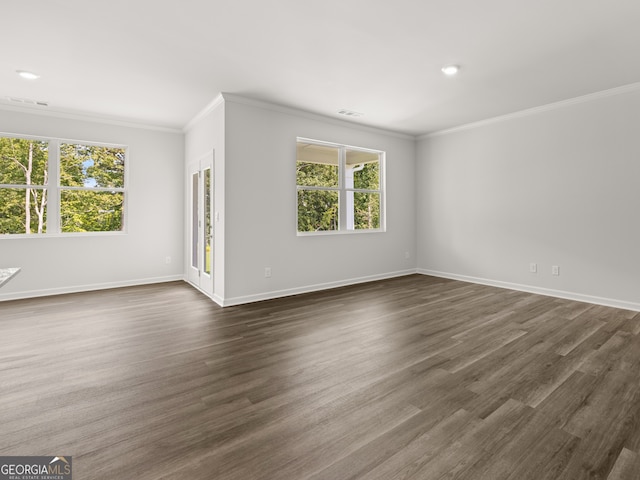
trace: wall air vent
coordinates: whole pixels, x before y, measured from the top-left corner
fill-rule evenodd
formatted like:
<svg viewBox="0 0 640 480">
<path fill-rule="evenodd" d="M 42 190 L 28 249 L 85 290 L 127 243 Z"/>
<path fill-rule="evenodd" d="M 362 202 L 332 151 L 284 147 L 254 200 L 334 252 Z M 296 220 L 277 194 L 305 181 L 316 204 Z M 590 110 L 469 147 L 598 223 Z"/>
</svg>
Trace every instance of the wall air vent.
<svg viewBox="0 0 640 480">
<path fill-rule="evenodd" d="M 338 114 L 350 117 L 361 117 L 364 115 L 361 113 L 349 110 L 344 109 L 339 111 L 338 110 Z"/>
</svg>

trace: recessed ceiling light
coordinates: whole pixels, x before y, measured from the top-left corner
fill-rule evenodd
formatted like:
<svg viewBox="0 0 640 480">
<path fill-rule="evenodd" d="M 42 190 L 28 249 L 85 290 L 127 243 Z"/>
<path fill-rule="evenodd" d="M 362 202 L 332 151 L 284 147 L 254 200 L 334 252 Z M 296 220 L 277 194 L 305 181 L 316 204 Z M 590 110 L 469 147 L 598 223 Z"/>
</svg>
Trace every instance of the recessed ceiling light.
<svg viewBox="0 0 640 480">
<path fill-rule="evenodd" d="M 444 74 L 448 76 L 452 76 L 457 74 L 461 68 L 457 65 L 446 65 L 441 69 Z"/>
<path fill-rule="evenodd" d="M 41 77 L 37 74 L 29 71 L 17 70 L 16 73 L 21 77 L 25 79 L 31 80 L 35 80 Z"/>
</svg>

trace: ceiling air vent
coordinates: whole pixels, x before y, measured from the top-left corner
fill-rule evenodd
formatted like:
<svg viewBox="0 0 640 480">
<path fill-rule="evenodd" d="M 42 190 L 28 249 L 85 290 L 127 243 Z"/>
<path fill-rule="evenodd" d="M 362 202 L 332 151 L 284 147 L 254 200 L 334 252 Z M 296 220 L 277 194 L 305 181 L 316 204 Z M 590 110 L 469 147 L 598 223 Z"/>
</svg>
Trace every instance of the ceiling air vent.
<svg viewBox="0 0 640 480">
<path fill-rule="evenodd" d="M 7 96 L 6 100 L 12 103 L 20 104 L 25 105 L 30 105 L 48 107 L 48 102 L 42 101 L 36 101 L 31 99 L 23 98 L 13 97 Z"/>
<path fill-rule="evenodd" d="M 344 109 L 339 111 L 338 110 L 338 114 L 350 117 L 361 117 L 364 115 L 361 113 L 349 110 Z"/>
</svg>

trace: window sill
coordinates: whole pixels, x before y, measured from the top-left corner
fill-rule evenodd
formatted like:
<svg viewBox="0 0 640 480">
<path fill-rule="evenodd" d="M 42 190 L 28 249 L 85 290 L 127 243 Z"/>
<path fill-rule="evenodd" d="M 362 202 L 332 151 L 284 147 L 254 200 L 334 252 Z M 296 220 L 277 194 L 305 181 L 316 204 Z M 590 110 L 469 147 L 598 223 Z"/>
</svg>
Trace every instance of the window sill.
<svg viewBox="0 0 640 480">
<path fill-rule="evenodd" d="M 73 232 L 59 233 L 27 234 L 0 234 L 0 240 L 11 239 L 24 239 L 37 238 L 41 239 L 48 238 L 65 238 L 84 237 L 107 236 L 118 236 L 127 235 L 127 232 L 123 231 L 119 231 L 115 232 Z"/>
<path fill-rule="evenodd" d="M 381 233 L 385 233 L 386 229 L 363 229 L 359 230 L 345 230 L 325 231 L 303 232 L 297 232 L 297 237 L 322 236 L 348 235 L 353 235 Z"/>
</svg>

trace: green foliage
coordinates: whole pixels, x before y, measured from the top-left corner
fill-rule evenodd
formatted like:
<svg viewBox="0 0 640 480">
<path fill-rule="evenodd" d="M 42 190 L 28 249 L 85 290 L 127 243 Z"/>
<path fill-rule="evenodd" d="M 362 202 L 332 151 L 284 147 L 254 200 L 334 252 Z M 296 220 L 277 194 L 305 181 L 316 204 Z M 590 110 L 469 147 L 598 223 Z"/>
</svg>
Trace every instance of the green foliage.
<svg viewBox="0 0 640 480">
<path fill-rule="evenodd" d="M 61 144 L 60 149 L 60 186 L 80 187 L 124 188 L 124 173 L 125 153 L 124 149 L 107 147 L 76 144 Z"/>
<path fill-rule="evenodd" d="M 211 193 L 212 187 L 212 172 L 211 168 L 206 168 L 203 173 L 204 177 L 204 192 L 205 196 L 204 201 L 205 213 L 204 211 L 205 223 L 205 229 L 204 258 L 205 258 L 204 273 L 211 274 L 211 258 L 212 240 L 211 233 L 213 229 L 212 220 L 212 211 L 211 213 L 212 201 Z"/>
<path fill-rule="evenodd" d="M 376 193 L 370 193 L 354 192 L 354 229 L 375 229 L 380 228 L 380 195 Z"/>
<path fill-rule="evenodd" d="M 298 190 L 298 231 L 318 231 L 337 230 L 339 223 L 338 215 L 339 195 L 337 191 L 312 190 Z"/>
<path fill-rule="evenodd" d="M 28 186 L 46 186 L 48 173 L 48 143 L 43 141 L 5 137 L 0 137 L 0 184 L 9 185 L 22 185 L 26 187 L 0 188 L 0 234 L 44 232 L 46 228 L 46 217 L 47 189 Z"/>
<path fill-rule="evenodd" d="M 296 171 L 297 181 L 297 185 L 302 186 L 331 187 L 338 187 L 338 166 L 336 165 L 322 164 L 298 161 Z"/>
<path fill-rule="evenodd" d="M 339 197 L 338 192 L 331 190 L 298 190 L 298 231 L 316 231 L 337 230 L 339 225 L 338 212 Z M 338 187 L 338 165 L 321 164 L 298 161 L 296 170 L 297 184 L 301 186 L 328 187 Z"/>
<path fill-rule="evenodd" d="M 354 189 L 373 190 L 378 190 L 380 181 L 379 168 L 379 163 L 368 163 L 354 169 Z"/>
<path fill-rule="evenodd" d="M 120 192 L 113 192 L 78 190 L 62 190 L 60 202 L 61 218 L 61 232 L 84 232 L 117 231 L 122 230 L 123 222 L 123 215 L 124 193 Z"/>
<path fill-rule="evenodd" d="M 25 209 L 25 189 L 16 189 L 0 188 L 0 234 L 17 233 L 25 233 L 25 224 L 26 220 Z"/>
<path fill-rule="evenodd" d="M 43 141 L 4 137 L 0 137 L 0 184 L 30 185 L 44 185 L 48 164 L 48 143 Z M 30 157 L 31 159 L 31 171 L 28 173 Z"/>
<path fill-rule="evenodd" d="M 380 196 L 378 193 L 354 192 L 354 229 L 375 229 L 380 228 Z M 354 173 L 354 188 L 366 190 L 378 190 L 380 183 L 380 172 L 379 163 L 366 163 L 361 170 L 356 169 Z"/>
</svg>

